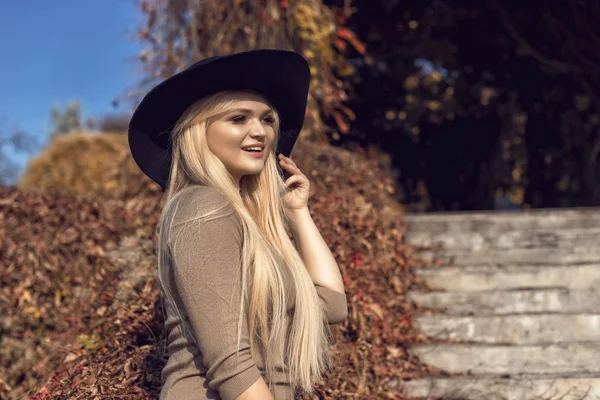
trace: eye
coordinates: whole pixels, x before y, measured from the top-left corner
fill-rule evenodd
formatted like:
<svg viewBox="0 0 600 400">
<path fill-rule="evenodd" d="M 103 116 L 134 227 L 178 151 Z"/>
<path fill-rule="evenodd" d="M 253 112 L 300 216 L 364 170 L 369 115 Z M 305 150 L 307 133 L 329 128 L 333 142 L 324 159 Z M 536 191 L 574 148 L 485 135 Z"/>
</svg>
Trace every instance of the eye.
<svg viewBox="0 0 600 400">
<path fill-rule="evenodd" d="M 263 119 L 269 124 L 271 124 L 275 123 L 275 118 L 271 116 L 268 116 Z"/>
<path fill-rule="evenodd" d="M 243 115 L 239 115 L 232 117 L 231 120 L 236 123 L 242 122 L 245 121 L 246 117 Z"/>
</svg>

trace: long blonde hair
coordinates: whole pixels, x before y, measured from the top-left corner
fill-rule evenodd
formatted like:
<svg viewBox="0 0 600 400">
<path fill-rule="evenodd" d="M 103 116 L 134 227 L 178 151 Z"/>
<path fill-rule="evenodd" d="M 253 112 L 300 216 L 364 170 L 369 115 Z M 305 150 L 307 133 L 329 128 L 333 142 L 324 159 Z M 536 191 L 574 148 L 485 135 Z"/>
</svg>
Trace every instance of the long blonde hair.
<svg viewBox="0 0 600 400">
<path fill-rule="evenodd" d="M 275 151 L 279 137 L 279 118 L 275 109 L 271 107 L 275 115 L 274 127 L 276 135 L 261 173 L 242 177 L 238 186 L 219 158 L 209 151 L 206 138 L 207 129 L 214 117 L 234 107 L 236 91 L 224 91 L 201 99 L 189 107 L 179 120 L 171 134 L 172 160 L 164 207 L 158 224 L 159 238 L 158 249 L 159 269 L 169 262 L 166 247 L 168 229 L 160 229 L 164 218 L 174 196 L 186 187 L 199 184 L 215 188 L 225 196 L 241 219 L 243 236 L 242 250 L 240 316 L 238 323 L 238 355 L 243 316 L 247 317 L 251 353 L 254 360 L 260 358 L 265 361 L 265 367 L 269 388 L 273 389 L 271 379 L 275 369 L 274 349 L 282 349 L 287 367 L 288 380 L 295 389 L 309 395 L 314 394 L 314 385 L 322 383 L 322 374 L 333 366 L 330 350 L 332 336 L 321 306 L 315 287 L 302 259 L 288 234 L 290 223 L 282 202 L 282 197 L 288 190 L 279 174 Z M 283 278 L 285 272 L 292 277 L 291 289 L 295 291 L 295 308 L 288 332 L 282 332 L 286 315 L 286 296 Z M 174 306 L 181 319 L 184 329 L 189 329 L 178 308 Z M 197 217 L 202 221 L 208 215 Z"/>
</svg>

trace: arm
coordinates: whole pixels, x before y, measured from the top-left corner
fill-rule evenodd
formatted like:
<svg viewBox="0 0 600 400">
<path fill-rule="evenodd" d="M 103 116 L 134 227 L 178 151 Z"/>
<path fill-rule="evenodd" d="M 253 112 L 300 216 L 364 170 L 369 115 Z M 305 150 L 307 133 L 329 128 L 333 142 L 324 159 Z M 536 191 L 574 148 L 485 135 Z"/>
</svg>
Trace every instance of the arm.
<svg viewBox="0 0 600 400">
<path fill-rule="evenodd" d="M 187 224 L 180 224 L 196 214 L 207 211 L 207 207 L 213 207 L 220 195 L 216 192 L 203 190 L 200 197 L 191 191 L 179 204 L 172 235 L 173 275 L 175 286 L 182 303 L 184 313 L 188 318 L 193 337 L 202 354 L 202 360 L 207 369 L 206 373 L 208 386 L 217 391 L 223 400 L 233 400 L 239 397 L 249 399 L 264 398 L 264 385 L 259 370 L 251 356 L 247 323 L 243 317 L 242 335 L 240 345 L 240 357 L 236 363 L 237 326 L 239 315 L 239 302 L 241 295 L 239 276 L 241 249 L 241 229 L 232 209 L 227 211 L 224 216 L 210 221 L 194 221 Z"/>
<path fill-rule="evenodd" d="M 303 209 L 290 214 L 290 219 L 296 240 L 299 252 L 315 285 L 323 286 L 340 293 L 344 293 L 344 287 L 342 277 L 338 266 L 329 248 L 321 235 L 310 214 L 308 208 Z"/>
<path fill-rule="evenodd" d="M 314 283 L 319 296 L 323 302 L 324 310 L 330 324 L 342 322 L 347 317 L 347 302 L 342 277 L 336 261 L 314 222 L 308 208 L 297 211 L 289 214 L 292 227 L 299 252 Z"/>
<path fill-rule="evenodd" d="M 268 388 L 268 387 L 262 376 L 259 379 L 240 395 L 236 400 L 273 400 L 273 397 Z"/>
</svg>

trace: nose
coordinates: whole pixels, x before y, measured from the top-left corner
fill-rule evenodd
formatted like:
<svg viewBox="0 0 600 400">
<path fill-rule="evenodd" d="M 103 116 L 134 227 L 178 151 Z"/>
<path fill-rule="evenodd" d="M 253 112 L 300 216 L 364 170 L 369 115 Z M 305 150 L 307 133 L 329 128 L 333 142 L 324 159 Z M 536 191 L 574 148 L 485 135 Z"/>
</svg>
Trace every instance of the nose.
<svg viewBox="0 0 600 400">
<path fill-rule="evenodd" d="M 266 132 L 265 128 L 261 122 L 260 120 L 253 119 L 252 125 L 250 127 L 250 135 L 253 137 L 262 137 L 266 136 Z"/>
</svg>

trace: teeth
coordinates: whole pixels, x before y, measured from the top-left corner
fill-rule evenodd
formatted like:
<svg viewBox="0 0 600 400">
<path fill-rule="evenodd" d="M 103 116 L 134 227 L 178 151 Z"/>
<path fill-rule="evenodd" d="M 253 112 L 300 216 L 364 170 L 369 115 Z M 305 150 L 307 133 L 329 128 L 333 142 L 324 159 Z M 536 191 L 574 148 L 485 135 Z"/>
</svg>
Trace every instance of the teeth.
<svg viewBox="0 0 600 400">
<path fill-rule="evenodd" d="M 244 148 L 244 150 L 260 151 L 263 149 L 259 147 L 250 147 L 248 148 Z"/>
</svg>

